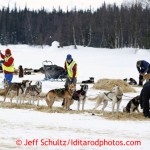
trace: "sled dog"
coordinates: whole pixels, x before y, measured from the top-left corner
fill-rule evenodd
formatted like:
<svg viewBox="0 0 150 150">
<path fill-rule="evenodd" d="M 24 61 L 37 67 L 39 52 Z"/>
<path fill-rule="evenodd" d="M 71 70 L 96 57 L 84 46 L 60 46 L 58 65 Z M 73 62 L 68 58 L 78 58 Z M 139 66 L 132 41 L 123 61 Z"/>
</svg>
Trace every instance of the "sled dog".
<svg viewBox="0 0 150 150">
<path fill-rule="evenodd" d="M 112 88 L 112 91 L 105 93 L 101 93 L 95 98 L 93 98 L 97 100 L 95 101 L 97 101 L 95 107 L 93 108 L 92 115 L 94 115 L 95 110 L 99 107 L 102 102 L 103 102 L 103 105 L 102 112 L 104 112 L 104 110 L 106 107 L 108 103 L 108 101 L 112 101 L 112 113 L 114 112 L 115 104 L 117 104 L 117 112 L 119 112 L 119 107 L 122 100 L 123 92 L 122 88 L 120 86 L 116 86 Z"/>
<path fill-rule="evenodd" d="M 135 79 L 131 78 L 130 77 L 129 82 L 128 84 L 133 85 L 137 85 L 137 83 Z"/>
<path fill-rule="evenodd" d="M 126 107 L 123 108 L 123 112 L 131 113 L 136 111 L 139 112 L 138 108 L 140 101 L 140 96 L 139 95 L 130 100 L 126 106 Z"/>
<path fill-rule="evenodd" d="M 31 104 L 31 100 L 32 100 L 32 104 L 34 104 L 34 101 L 37 99 L 38 100 L 37 105 L 38 107 L 39 103 L 39 98 L 40 94 L 42 91 L 42 82 L 40 81 L 35 81 L 37 82 L 33 85 L 28 86 L 25 91 L 24 99 L 27 97 L 25 96 L 29 96 L 30 97 L 29 104 Z"/>
<path fill-rule="evenodd" d="M 137 85 L 137 83 L 135 79 L 131 78 L 128 79 L 126 78 L 122 80 L 124 80 L 124 81 L 131 85 Z M 126 81 L 130 80 L 129 81 L 129 82 Z"/>
<path fill-rule="evenodd" d="M 73 98 L 72 100 L 73 92 L 74 94 L 76 88 L 74 84 L 69 84 L 68 87 L 68 89 L 63 88 L 61 89 L 54 89 L 49 91 L 46 96 L 46 102 L 48 106 L 48 108 L 49 108 L 51 109 L 55 100 L 60 99 L 58 98 L 65 99 L 65 101 L 64 106 L 66 110 L 69 110 L 70 108 L 70 106 L 73 102 Z"/>
<path fill-rule="evenodd" d="M 29 86 L 30 86 L 31 82 L 32 81 L 27 80 L 23 80 L 21 83 L 17 83 L 15 82 L 10 84 L 8 87 L 4 97 L 4 101 L 5 101 L 7 96 L 10 95 L 10 100 L 12 104 L 12 100 L 14 96 L 17 96 L 17 104 L 19 99 L 20 101 L 20 105 L 21 103 L 21 101 L 26 88 Z"/>
<path fill-rule="evenodd" d="M 84 106 L 86 98 L 87 91 L 88 89 L 88 85 L 84 84 L 85 85 L 80 85 L 81 87 L 81 89 L 76 91 L 73 95 L 72 97 L 73 99 L 78 101 L 77 111 L 78 110 L 80 109 L 80 104 L 82 101 L 82 110 L 84 110 Z"/>
<path fill-rule="evenodd" d="M 82 83 L 91 84 L 89 83 L 94 83 L 94 77 L 90 77 L 89 80 L 82 81 Z"/>
</svg>

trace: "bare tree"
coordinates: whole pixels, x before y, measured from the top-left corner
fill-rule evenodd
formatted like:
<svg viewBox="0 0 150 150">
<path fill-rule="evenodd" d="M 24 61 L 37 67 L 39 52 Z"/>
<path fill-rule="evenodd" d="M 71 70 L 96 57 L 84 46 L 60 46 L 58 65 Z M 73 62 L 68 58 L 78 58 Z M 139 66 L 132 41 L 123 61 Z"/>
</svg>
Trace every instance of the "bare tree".
<svg viewBox="0 0 150 150">
<path fill-rule="evenodd" d="M 115 48 L 118 48 L 119 46 L 119 37 L 117 24 L 117 19 L 115 19 Z"/>
<path fill-rule="evenodd" d="M 82 29 L 80 29 L 81 33 L 81 38 L 82 44 L 85 48 L 85 37 L 84 37 Z"/>
<path fill-rule="evenodd" d="M 90 24 L 89 33 L 89 41 L 87 45 L 87 47 L 89 47 L 91 43 L 91 39 L 92 33 L 91 25 Z"/>
<path fill-rule="evenodd" d="M 75 29 L 73 25 L 73 38 L 74 44 L 74 48 L 77 49 L 77 47 L 75 35 Z"/>
<path fill-rule="evenodd" d="M 100 47 L 106 47 L 107 43 L 106 36 L 105 38 L 104 29 L 102 35 L 102 36 L 101 40 L 102 39 L 100 43 Z"/>
</svg>

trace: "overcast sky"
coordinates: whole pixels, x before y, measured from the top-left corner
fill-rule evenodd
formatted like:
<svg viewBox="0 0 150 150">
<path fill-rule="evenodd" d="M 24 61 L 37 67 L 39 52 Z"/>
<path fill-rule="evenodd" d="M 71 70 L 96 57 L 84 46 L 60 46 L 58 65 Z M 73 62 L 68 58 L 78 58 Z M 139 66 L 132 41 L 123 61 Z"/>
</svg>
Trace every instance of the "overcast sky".
<svg viewBox="0 0 150 150">
<path fill-rule="evenodd" d="M 16 3 L 17 8 L 24 9 L 25 5 L 32 10 L 33 8 L 34 10 L 41 9 L 43 6 L 47 11 L 51 11 L 54 7 L 56 10 L 60 7 L 59 6 L 65 11 L 66 11 L 68 7 L 68 11 L 69 10 L 73 9 L 76 5 L 77 10 L 78 9 L 82 9 L 84 10 L 90 8 L 90 7 L 95 10 L 96 9 L 100 7 L 102 3 L 106 2 L 106 4 L 110 4 L 117 3 L 115 4 L 120 5 L 122 3 L 127 3 L 132 1 L 134 0 L 0 0 L 0 8 L 5 7 L 7 7 L 9 3 L 9 7 L 13 9 Z"/>
</svg>

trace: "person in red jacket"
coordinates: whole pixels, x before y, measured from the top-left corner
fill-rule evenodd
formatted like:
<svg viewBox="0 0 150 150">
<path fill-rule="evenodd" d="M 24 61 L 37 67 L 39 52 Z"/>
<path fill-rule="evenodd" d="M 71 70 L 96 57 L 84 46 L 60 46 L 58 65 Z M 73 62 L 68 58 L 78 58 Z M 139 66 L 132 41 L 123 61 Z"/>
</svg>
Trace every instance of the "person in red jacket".
<svg viewBox="0 0 150 150">
<path fill-rule="evenodd" d="M 6 79 L 3 79 L 9 83 L 7 84 L 10 84 L 13 78 L 14 68 L 14 58 L 12 57 L 11 50 L 10 49 L 6 49 L 5 51 L 5 55 L 1 53 L 1 52 L 0 50 L 1 58 L 5 60 L 4 61 L 2 65 L 2 67 L 4 74 L 4 78 Z"/>
</svg>

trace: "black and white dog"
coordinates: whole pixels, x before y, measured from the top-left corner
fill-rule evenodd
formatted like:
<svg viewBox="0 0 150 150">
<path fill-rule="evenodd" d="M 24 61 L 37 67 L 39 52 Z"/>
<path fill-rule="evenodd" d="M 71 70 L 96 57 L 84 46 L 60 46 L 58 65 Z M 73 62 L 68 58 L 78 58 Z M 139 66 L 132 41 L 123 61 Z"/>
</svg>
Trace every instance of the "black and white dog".
<svg viewBox="0 0 150 150">
<path fill-rule="evenodd" d="M 129 80 L 129 84 L 132 85 L 137 85 L 137 83 L 135 79 L 131 78 Z"/>
<path fill-rule="evenodd" d="M 82 100 L 82 110 L 84 110 L 84 106 L 86 98 L 87 91 L 88 89 L 88 85 L 84 84 L 85 85 L 80 85 L 81 87 L 81 89 L 76 91 L 73 95 L 72 97 L 73 99 L 78 101 L 77 111 L 78 110 L 80 109 L 80 104 Z"/>
<path fill-rule="evenodd" d="M 140 96 L 139 95 L 135 97 L 128 102 L 127 106 L 123 108 L 123 112 L 131 113 L 136 111 L 139 112 L 138 108 L 140 101 Z"/>
<path fill-rule="evenodd" d="M 128 79 L 126 78 L 122 80 L 124 80 L 124 81 L 131 85 L 137 85 L 137 83 L 135 79 L 131 78 Z M 130 80 L 129 81 L 129 82 L 126 81 Z"/>
<path fill-rule="evenodd" d="M 89 80 L 82 81 L 82 83 L 91 84 L 89 83 L 94 83 L 94 77 L 90 77 Z"/>
</svg>

